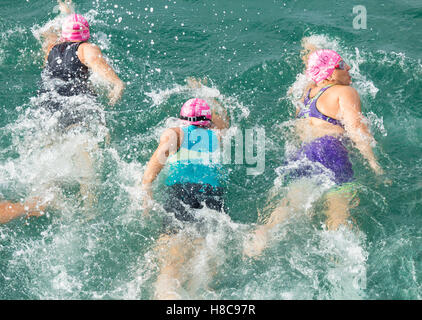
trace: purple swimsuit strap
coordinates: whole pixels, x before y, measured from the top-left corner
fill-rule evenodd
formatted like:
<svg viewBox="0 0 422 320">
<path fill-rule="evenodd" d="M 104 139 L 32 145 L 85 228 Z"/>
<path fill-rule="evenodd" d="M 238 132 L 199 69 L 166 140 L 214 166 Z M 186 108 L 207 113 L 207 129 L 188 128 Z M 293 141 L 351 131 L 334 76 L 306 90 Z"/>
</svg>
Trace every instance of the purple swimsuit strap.
<svg viewBox="0 0 422 320">
<path fill-rule="evenodd" d="M 304 100 L 305 107 L 298 115 L 298 117 L 314 117 L 328 122 L 335 125 L 343 126 L 339 120 L 332 118 L 321 113 L 318 109 L 316 105 L 317 101 L 322 94 L 333 85 L 329 85 L 324 87 L 312 98 L 310 98 L 310 92 L 312 88 L 308 91 L 307 95 Z"/>
</svg>

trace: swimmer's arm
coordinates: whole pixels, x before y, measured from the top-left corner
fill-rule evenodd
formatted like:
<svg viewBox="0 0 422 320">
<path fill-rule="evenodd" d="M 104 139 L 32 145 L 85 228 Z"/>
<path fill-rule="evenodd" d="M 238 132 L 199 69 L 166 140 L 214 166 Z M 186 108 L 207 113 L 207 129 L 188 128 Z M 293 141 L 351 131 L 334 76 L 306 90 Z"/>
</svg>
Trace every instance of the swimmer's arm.
<svg viewBox="0 0 422 320">
<path fill-rule="evenodd" d="M 369 164 L 376 174 L 383 174 L 383 170 L 379 165 L 374 155 L 371 145 L 371 143 L 375 141 L 364 121 L 364 117 L 361 112 L 361 104 L 359 95 L 354 87 L 344 87 L 339 95 L 340 116 L 341 120 L 345 127 L 346 132 L 362 155 L 368 160 Z"/>
<path fill-rule="evenodd" d="M 9 222 L 14 219 L 16 219 L 26 214 L 25 206 L 19 203 L 1 202 L 3 203 L 0 203 L 0 224 L 4 224 Z"/>
<path fill-rule="evenodd" d="M 169 155 L 177 151 L 178 145 L 178 135 L 175 130 L 171 129 L 167 129 L 161 136 L 159 145 L 148 163 L 143 176 L 142 181 L 142 190 L 148 190 L 153 182 L 161 171 L 165 164 Z"/>
<path fill-rule="evenodd" d="M 311 53 L 319 49 L 318 47 L 317 47 L 308 40 L 310 39 L 306 37 L 302 39 L 301 44 L 303 48 L 303 49 L 301 52 L 301 58 L 303 62 L 305 65 L 305 69 L 306 71 L 308 58 Z"/>
<path fill-rule="evenodd" d="M 91 43 L 87 43 L 79 47 L 83 50 L 78 50 L 78 56 L 82 63 L 86 65 L 89 68 L 95 73 L 99 75 L 104 79 L 111 83 L 113 87 L 109 94 L 109 104 L 113 106 L 121 97 L 123 93 L 125 86 L 124 82 L 120 80 L 120 79 L 114 71 L 112 67 L 106 62 L 99 47 Z"/>
<path fill-rule="evenodd" d="M 215 107 L 213 108 L 212 109 L 212 119 L 213 127 L 220 130 L 227 129 L 229 128 L 230 124 L 230 122 L 228 114 L 226 109 L 215 99 L 214 100 L 213 98 L 212 103 L 213 106 L 217 105 L 219 107 L 219 111 L 217 111 Z"/>
<path fill-rule="evenodd" d="M 45 59 L 43 60 L 47 61 L 48 55 L 52 47 L 58 42 L 59 38 L 59 31 L 54 27 L 50 27 L 49 29 L 41 34 L 42 44 L 42 50 L 43 50 L 45 54 Z"/>
<path fill-rule="evenodd" d="M 5 201 L 0 203 L 0 224 L 4 224 L 9 222 L 25 215 L 32 216 L 39 216 L 42 208 L 36 209 L 36 203 L 32 202 L 23 204 L 19 203 L 13 203 Z"/>
<path fill-rule="evenodd" d="M 58 24 L 53 24 L 52 26 L 42 33 L 41 34 L 40 36 L 43 41 L 42 46 L 42 48 L 46 55 L 46 60 L 48 56 L 48 54 L 52 47 L 58 42 L 60 35 L 61 30 L 60 29 L 57 25 Z M 58 4 L 61 16 L 62 15 L 68 15 L 74 12 L 74 10 L 72 6 L 72 1 L 68 0 L 64 2 L 62 0 L 58 0 Z M 60 18 L 56 17 L 55 20 Z"/>
<path fill-rule="evenodd" d="M 143 215 L 148 217 L 150 205 L 153 198 L 151 186 L 153 182 L 156 178 L 163 168 L 166 162 L 169 155 L 177 151 L 178 145 L 178 136 L 181 132 L 171 129 L 167 129 L 161 136 L 159 145 L 148 163 L 143 176 L 141 184 L 141 189 L 144 193 L 143 198 Z"/>
</svg>

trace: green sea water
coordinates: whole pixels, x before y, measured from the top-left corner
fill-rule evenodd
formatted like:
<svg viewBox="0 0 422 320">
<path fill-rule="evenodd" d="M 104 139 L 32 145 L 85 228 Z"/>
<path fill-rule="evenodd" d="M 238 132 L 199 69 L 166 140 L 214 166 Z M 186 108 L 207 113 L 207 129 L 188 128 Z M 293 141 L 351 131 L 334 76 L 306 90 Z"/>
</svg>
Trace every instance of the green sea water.
<svg viewBox="0 0 422 320">
<path fill-rule="evenodd" d="M 232 126 L 241 130 L 263 128 L 265 132 L 265 171 L 259 175 L 247 175 L 248 165 L 229 163 L 230 176 L 226 194 L 227 216 L 204 210 L 200 214 L 211 217 L 204 248 L 188 268 L 194 282 L 182 293 L 186 299 L 421 299 L 422 295 L 422 63 L 422 3 L 418 1 L 378 1 L 178 0 L 74 0 L 76 11 L 87 17 L 91 27 L 92 42 L 97 44 L 127 87 L 122 100 L 113 108 L 107 105 L 105 94 L 97 98 L 107 123 L 88 132 L 71 132 L 63 139 L 50 130 L 50 121 L 37 111 L 37 91 L 43 64 L 43 54 L 37 36 L 41 27 L 56 17 L 54 0 L 0 0 L 0 199 L 19 201 L 33 195 L 58 194 L 60 205 L 49 209 L 41 218 L 19 219 L 0 227 L 0 299 L 152 299 L 158 267 L 153 247 L 161 232 L 161 219 L 168 214 L 161 208 L 163 176 L 159 178 L 154 190 L 156 203 L 150 218 L 143 217 L 138 183 L 164 129 L 172 124 L 185 100 L 197 95 L 216 97 L 229 109 Z M 324 188 L 304 197 L 302 202 L 315 204 L 279 227 L 270 245 L 257 260 L 243 259 L 242 242 L 272 199 L 284 195 L 283 170 L 291 139 L 289 124 L 295 113 L 294 96 L 300 95 L 303 66 L 300 57 L 301 41 L 305 36 L 320 47 L 336 49 L 351 66 L 352 84 L 361 95 L 362 109 L 377 143 L 374 150 L 392 185 L 385 185 L 375 177 L 358 151 L 350 149 L 360 202 L 352 211 L 357 226 L 356 230 L 327 231 L 324 226 L 323 205 L 318 197 Z M 78 146 L 86 146 L 95 159 L 95 171 L 89 186 L 99 201 L 86 209 L 77 182 L 82 173 L 72 156 Z M 353 7 L 362 4 L 367 11 L 367 29 L 355 29 Z M 184 81 L 187 77 L 208 78 L 208 89 L 190 89 Z M 94 78 L 100 93 L 104 86 Z M 102 142 L 107 132 L 111 143 Z"/>
</svg>

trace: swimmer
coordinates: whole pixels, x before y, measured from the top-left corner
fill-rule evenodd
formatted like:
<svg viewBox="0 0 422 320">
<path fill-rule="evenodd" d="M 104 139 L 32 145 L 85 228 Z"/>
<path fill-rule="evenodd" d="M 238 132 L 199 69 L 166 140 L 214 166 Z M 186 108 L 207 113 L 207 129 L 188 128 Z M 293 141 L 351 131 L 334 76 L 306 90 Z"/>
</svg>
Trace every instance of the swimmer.
<svg viewBox="0 0 422 320">
<path fill-rule="evenodd" d="M 91 208 L 96 199 L 90 190 L 95 176 L 93 168 L 94 161 L 90 152 L 97 150 L 98 146 L 91 143 L 92 139 L 96 139 L 98 134 L 104 134 L 105 140 L 109 144 L 109 136 L 105 129 L 105 117 L 103 108 L 95 101 L 96 93 L 89 80 L 91 73 L 98 75 L 110 85 L 108 96 L 110 105 L 115 105 L 122 96 L 125 86 L 113 69 L 106 61 L 99 47 L 89 41 L 90 37 L 90 28 L 88 22 L 82 15 L 74 13 L 71 1 L 65 2 L 58 0 L 60 11 L 64 18 L 61 25 L 61 31 L 50 28 L 41 35 L 43 49 L 45 53 L 45 67 L 42 74 L 41 88 L 39 92 L 42 97 L 40 106 L 42 111 L 46 111 L 45 115 L 54 119 L 53 123 L 58 124 L 52 136 L 52 143 L 47 144 L 46 148 L 54 147 L 56 142 L 62 145 L 70 139 L 74 139 L 73 132 L 79 135 L 82 131 L 86 142 L 80 142 L 78 147 L 73 149 L 75 153 L 65 155 L 71 160 L 80 184 L 80 192 L 87 208 Z M 105 130 L 99 130 L 100 126 Z"/>
<path fill-rule="evenodd" d="M 0 224 L 4 224 L 21 217 L 26 215 L 27 217 L 34 216 L 41 216 L 45 208 L 45 204 L 40 204 L 37 199 L 31 199 L 23 204 L 21 203 L 15 203 L 7 201 L 0 202 Z"/>
<path fill-rule="evenodd" d="M 366 124 L 366 120 L 361 111 L 361 102 L 357 90 L 351 86 L 350 66 L 346 63 L 338 53 L 332 50 L 321 49 L 305 44 L 305 53 L 303 57 L 306 67 L 306 75 L 313 81 L 305 90 L 302 100 L 302 107 L 297 109 L 295 125 L 295 131 L 303 145 L 289 161 L 306 160 L 317 165 L 303 165 L 291 174 L 297 180 L 290 185 L 288 193 L 277 208 L 273 211 L 265 223 L 259 226 L 245 243 L 244 254 L 250 257 L 258 256 L 267 245 L 270 231 L 286 219 L 293 213 L 303 209 L 302 201 L 304 193 L 312 191 L 312 185 L 309 190 L 304 190 L 303 183 L 298 183 L 297 179 L 323 173 L 323 169 L 331 173 L 332 181 L 337 186 L 326 193 L 326 225 L 329 230 L 336 230 L 342 225 L 349 225 L 349 209 L 358 202 L 354 198 L 356 192 L 353 188 L 353 170 L 345 144 L 345 139 L 350 139 L 354 145 L 360 152 L 376 175 L 382 175 L 383 171 L 375 157 L 371 145 L 375 141 Z"/>
<path fill-rule="evenodd" d="M 220 140 L 224 130 L 229 127 L 227 113 L 220 115 L 211 110 L 207 102 L 197 98 L 188 100 L 183 106 L 180 113 L 183 125 L 165 130 L 161 136 L 159 145 L 147 165 L 142 181 L 141 189 L 147 194 L 144 204 L 144 210 L 148 207 L 152 196 L 151 185 L 163 168 L 168 165 L 169 173 L 167 177 L 165 189 L 166 199 L 164 206 L 165 210 L 174 214 L 174 218 L 184 225 L 199 225 L 201 221 L 195 214 L 195 209 L 206 207 L 220 212 L 224 212 L 222 177 L 222 167 L 217 158 L 213 157 L 220 149 Z M 169 221 L 165 233 L 160 236 L 156 249 L 159 256 L 160 271 L 155 284 L 155 299 L 179 299 L 180 295 L 177 292 L 183 282 L 182 277 L 183 273 L 182 269 L 188 261 L 201 247 L 202 239 L 192 239 L 187 234 L 180 232 L 180 227 L 171 225 L 173 221 Z"/>
<path fill-rule="evenodd" d="M 74 13 L 71 7 L 71 1 L 65 2 L 58 0 L 60 10 L 62 14 L 68 14 L 62 24 L 60 37 L 57 31 L 51 28 L 42 34 L 43 42 L 42 46 L 45 53 L 45 75 L 47 79 L 55 79 L 54 91 L 63 96 L 72 96 L 82 94 L 88 94 L 95 95 L 88 80 L 91 71 L 96 74 L 111 84 L 111 89 L 108 96 L 110 105 L 115 105 L 122 95 L 125 87 L 124 82 L 121 81 L 111 66 L 105 60 L 99 47 L 93 43 L 87 42 L 90 38 L 90 28 L 88 22 L 82 15 Z M 48 90 L 45 85 L 43 91 Z"/>
</svg>

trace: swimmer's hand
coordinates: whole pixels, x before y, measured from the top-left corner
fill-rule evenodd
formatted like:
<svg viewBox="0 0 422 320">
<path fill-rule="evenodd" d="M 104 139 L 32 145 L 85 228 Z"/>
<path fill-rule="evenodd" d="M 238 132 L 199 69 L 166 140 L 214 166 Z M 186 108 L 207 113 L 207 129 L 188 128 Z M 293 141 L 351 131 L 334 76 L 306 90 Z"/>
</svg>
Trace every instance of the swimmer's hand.
<svg viewBox="0 0 422 320">
<path fill-rule="evenodd" d="M 58 2 L 59 8 L 61 13 L 64 14 L 68 15 L 74 12 L 74 10 L 72 6 L 72 0 L 67 0 L 63 2 L 62 0 L 58 0 Z"/>
<path fill-rule="evenodd" d="M 25 202 L 24 206 L 26 211 L 26 218 L 33 217 L 39 217 L 44 215 L 46 209 L 49 204 L 49 200 L 42 199 L 37 197 L 35 197 Z"/>
<path fill-rule="evenodd" d="M 384 186 L 386 187 L 390 187 L 392 184 L 392 180 L 388 178 L 385 178 L 383 181 Z"/>
<path fill-rule="evenodd" d="M 311 52 L 318 50 L 318 46 L 317 48 L 313 43 L 310 42 L 310 38 L 308 37 L 304 37 L 301 41 L 301 45 L 304 49 L 305 50 Z"/>
<path fill-rule="evenodd" d="M 386 187 L 390 187 L 392 184 L 393 183 L 391 179 L 387 177 L 385 177 L 387 176 L 383 173 L 376 176 L 376 183 L 379 185 L 384 185 Z"/>
<path fill-rule="evenodd" d="M 201 88 L 202 86 L 206 86 L 206 85 L 208 82 L 209 81 L 205 78 L 201 79 L 197 79 L 193 77 L 189 77 L 185 80 L 186 82 L 188 87 L 191 88 Z"/>
<path fill-rule="evenodd" d="M 151 187 L 149 184 L 143 184 L 141 188 L 144 193 L 142 203 L 142 209 L 143 211 L 142 215 L 144 218 L 149 217 L 151 208 L 153 204 L 153 197 Z"/>
<path fill-rule="evenodd" d="M 378 176 L 384 175 L 384 171 L 383 170 L 375 160 L 371 160 L 373 161 L 369 161 L 369 164 L 370 166 L 376 174 Z"/>
<path fill-rule="evenodd" d="M 309 38 L 307 37 L 306 37 L 302 39 L 301 44 L 303 48 L 302 52 L 301 50 L 301 55 L 303 63 L 307 66 L 307 63 L 309 55 L 313 52 L 319 49 L 318 47 L 311 43 Z"/>
<path fill-rule="evenodd" d="M 392 185 L 392 181 L 390 178 L 386 177 L 384 170 L 379 166 L 377 162 L 373 161 L 369 162 L 369 163 L 371 167 L 376 174 L 376 179 L 378 184 L 382 184 L 386 187 L 388 187 Z"/>
<path fill-rule="evenodd" d="M 122 97 L 125 86 L 124 82 L 120 81 L 116 83 L 113 88 L 110 92 L 108 96 L 109 100 L 109 105 L 114 106 L 121 98 Z"/>
</svg>

